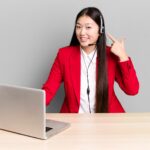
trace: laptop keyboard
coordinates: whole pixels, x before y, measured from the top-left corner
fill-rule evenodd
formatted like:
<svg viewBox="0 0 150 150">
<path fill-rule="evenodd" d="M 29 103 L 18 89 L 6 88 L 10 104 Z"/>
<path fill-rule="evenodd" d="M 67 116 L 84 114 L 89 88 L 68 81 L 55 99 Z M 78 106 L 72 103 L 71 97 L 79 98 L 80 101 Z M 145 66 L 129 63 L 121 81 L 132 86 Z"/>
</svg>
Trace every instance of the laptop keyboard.
<svg viewBox="0 0 150 150">
<path fill-rule="evenodd" d="M 52 129 L 54 128 L 46 127 L 46 132 L 47 132 Z"/>
</svg>

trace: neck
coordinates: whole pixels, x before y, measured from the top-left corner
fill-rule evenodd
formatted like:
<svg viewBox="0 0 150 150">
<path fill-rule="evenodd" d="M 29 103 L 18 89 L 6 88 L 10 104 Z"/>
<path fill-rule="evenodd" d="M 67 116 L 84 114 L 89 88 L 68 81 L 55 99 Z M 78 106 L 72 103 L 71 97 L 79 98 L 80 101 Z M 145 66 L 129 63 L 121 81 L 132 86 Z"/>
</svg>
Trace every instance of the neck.
<svg viewBox="0 0 150 150">
<path fill-rule="evenodd" d="M 96 46 L 94 45 L 92 46 L 87 46 L 85 47 L 81 46 L 82 49 L 88 54 L 89 54 L 95 50 Z"/>
</svg>

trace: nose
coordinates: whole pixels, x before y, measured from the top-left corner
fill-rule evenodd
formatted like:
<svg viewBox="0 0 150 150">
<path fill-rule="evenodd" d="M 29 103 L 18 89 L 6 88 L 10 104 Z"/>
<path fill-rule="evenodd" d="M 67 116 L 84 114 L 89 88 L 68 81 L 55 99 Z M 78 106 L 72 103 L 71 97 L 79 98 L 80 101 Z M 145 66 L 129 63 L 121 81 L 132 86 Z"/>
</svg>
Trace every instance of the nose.
<svg viewBox="0 0 150 150">
<path fill-rule="evenodd" d="M 85 28 L 81 28 L 80 33 L 80 35 L 85 35 L 86 33 L 86 32 Z"/>
</svg>

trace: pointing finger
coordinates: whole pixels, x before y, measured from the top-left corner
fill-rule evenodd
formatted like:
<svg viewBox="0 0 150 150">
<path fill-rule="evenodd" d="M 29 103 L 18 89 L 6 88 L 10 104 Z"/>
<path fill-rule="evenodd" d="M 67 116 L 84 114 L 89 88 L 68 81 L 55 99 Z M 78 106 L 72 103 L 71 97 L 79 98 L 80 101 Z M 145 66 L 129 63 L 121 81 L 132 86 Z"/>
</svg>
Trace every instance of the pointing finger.
<svg viewBox="0 0 150 150">
<path fill-rule="evenodd" d="M 116 42 L 118 40 L 116 38 L 109 33 L 107 33 L 107 35 L 112 42 Z"/>
</svg>

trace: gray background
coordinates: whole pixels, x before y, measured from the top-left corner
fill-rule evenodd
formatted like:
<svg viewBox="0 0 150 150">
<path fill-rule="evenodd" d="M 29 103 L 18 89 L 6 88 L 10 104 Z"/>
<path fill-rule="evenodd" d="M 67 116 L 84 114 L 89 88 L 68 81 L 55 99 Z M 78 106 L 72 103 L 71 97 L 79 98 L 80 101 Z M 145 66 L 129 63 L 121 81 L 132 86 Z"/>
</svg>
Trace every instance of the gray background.
<svg viewBox="0 0 150 150">
<path fill-rule="evenodd" d="M 94 6 L 99 8 L 103 13 L 105 19 L 106 31 L 109 32 L 117 38 L 125 38 L 126 51 L 133 61 L 140 83 L 140 90 L 138 95 L 134 96 L 127 96 L 121 91 L 117 84 L 115 86 L 115 90 L 123 106 L 127 112 L 143 112 L 150 111 L 150 103 L 149 101 L 150 97 L 149 86 L 150 82 L 149 60 L 150 52 L 149 48 L 150 38 L 150 17 L 149 0 L 112 0 L 114 1 L 106 0 L 30 0 L 0 0 L 0 84 L 12 84 L 37 88 L 41 88 L 47 78 L 55 57 L 59 48 L 69 45 L 73 30 L 75 18 L 78 12 L 83 8 L 89 6 Z M 64 96 L 63 85 L 62 85 L 53 100 L 50 106 L 47 107 L 47 112 L 58 112 L 61 106 Z"/>
</svg>

